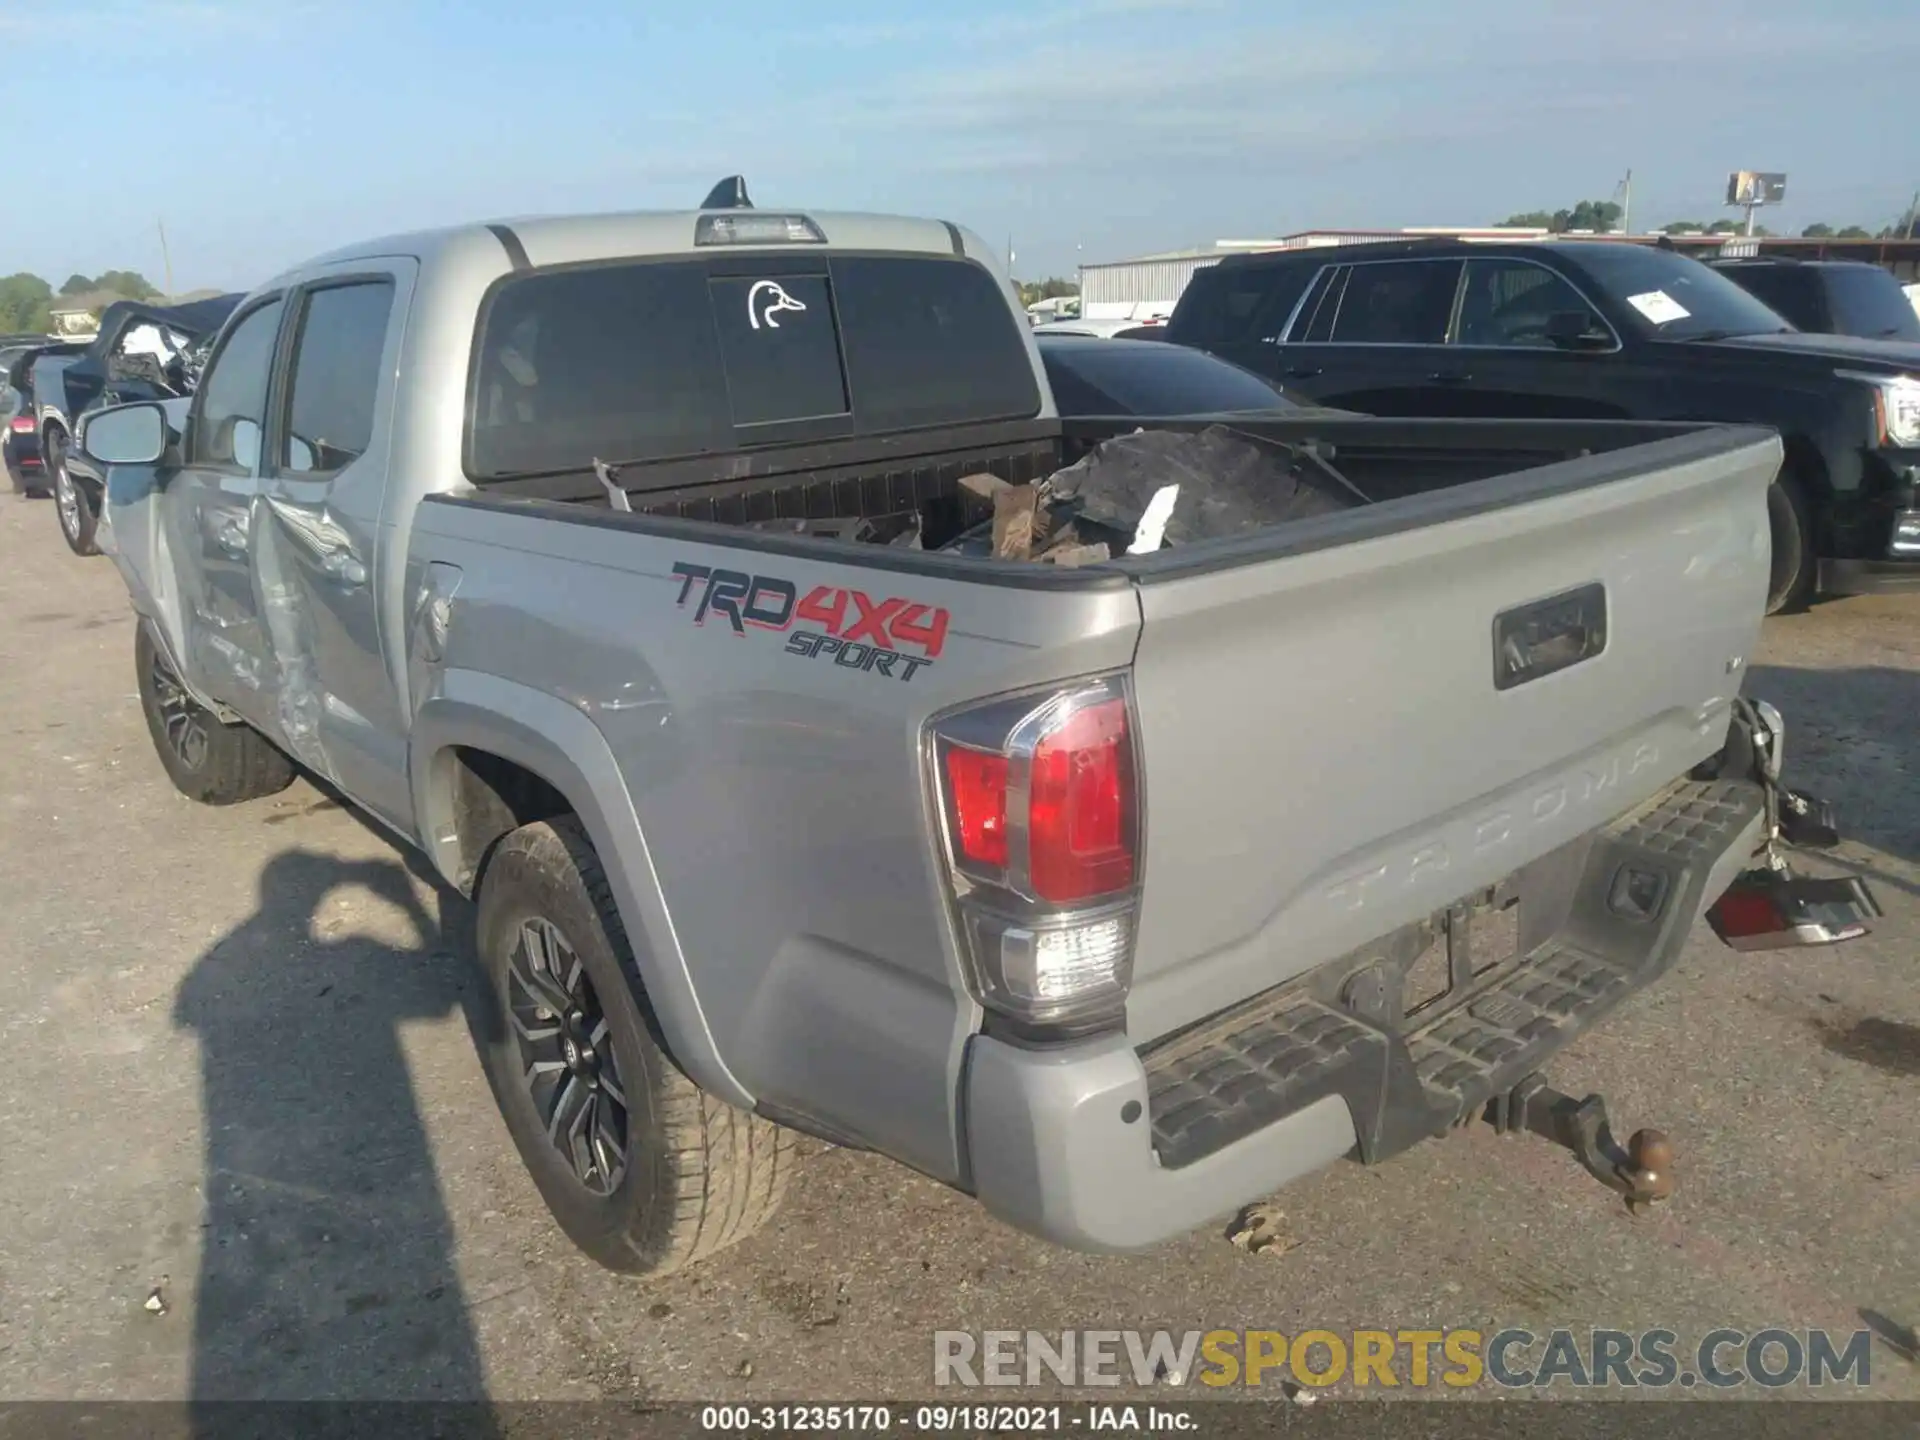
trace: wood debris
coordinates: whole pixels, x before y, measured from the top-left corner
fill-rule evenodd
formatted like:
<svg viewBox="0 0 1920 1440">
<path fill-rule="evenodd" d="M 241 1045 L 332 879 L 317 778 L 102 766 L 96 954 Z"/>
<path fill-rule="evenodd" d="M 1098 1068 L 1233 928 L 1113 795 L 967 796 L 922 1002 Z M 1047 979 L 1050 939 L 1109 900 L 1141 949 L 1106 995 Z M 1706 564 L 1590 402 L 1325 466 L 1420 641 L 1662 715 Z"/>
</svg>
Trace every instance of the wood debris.
<svg viewBox="0 0 1920 1440">
<path fill-rule="evenodd" d="M 1229 1240 L 1236 1246 L 1254 1255 L 1264 1255 L 1278 1259 L 1302 1243 L 1287 1232 L 1284 1212 L 1270 1202 L 1260 1202 L 1248 1207 L 1240 1213 L 1228 1234 Z"/>
<path fill-rule="evenodd" d="M 1038 495 L 1033 486 L 1009 486 L 993 493 L 993 553 L 996 558 L 1022 560 L 1031 559 L 1035 533 L 1035 517 Z"/>
</svg>

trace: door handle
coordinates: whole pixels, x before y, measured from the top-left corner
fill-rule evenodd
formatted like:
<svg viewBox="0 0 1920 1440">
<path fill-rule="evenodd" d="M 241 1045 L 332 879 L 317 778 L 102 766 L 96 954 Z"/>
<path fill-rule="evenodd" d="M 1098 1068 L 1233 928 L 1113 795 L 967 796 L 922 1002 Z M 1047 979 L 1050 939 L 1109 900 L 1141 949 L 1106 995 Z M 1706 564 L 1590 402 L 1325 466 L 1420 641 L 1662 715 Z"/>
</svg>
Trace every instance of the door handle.
<svg viewBox="0 0 1920 1440">
<path fill-rule="evenodd" d="M 1287 369 L 1286 373 L 1287 378 L 1303 379 L 1317 377 L 1323 373 L 1323 367 L 1315 366 L 1300 366 Z"/>
<path fill-rule="evenodd" d="M 1426 378 L 1429 383 L 1448 385 L 1452 385 L 1468 383 L 1472 378 L 1470 374 L 1459 372 L 1435 372 L 1430 374 Z"/>
</svg>

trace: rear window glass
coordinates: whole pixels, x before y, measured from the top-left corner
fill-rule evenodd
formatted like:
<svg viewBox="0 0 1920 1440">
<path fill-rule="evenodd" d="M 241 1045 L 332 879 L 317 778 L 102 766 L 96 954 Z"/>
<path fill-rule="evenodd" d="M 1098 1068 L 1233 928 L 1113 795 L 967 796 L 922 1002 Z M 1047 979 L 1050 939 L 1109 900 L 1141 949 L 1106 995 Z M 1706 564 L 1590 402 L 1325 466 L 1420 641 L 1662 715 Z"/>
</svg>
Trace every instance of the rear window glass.
<svg viewBox="0 0 1920 1440">
<path fill-rule="evenodd" d="M 1308 265 L 1212 265 L 1193 274 L 1169 324 L 1181 344 L 1202 345 L 1231 343 L 1255 337 L 1258 326 L 1277 333 L 1314 272 Z"/>
<path fill-rule="evenodd" d="M 720 340 L 732 425 L 743 427 L 847 414 L 848 400 L 828 277 L 824 274 L 762 278 L 728 277 L 709 280 L 709 297 Z"/>
<path fill-rule="evenodd" d="M 1875 339 L 1920 341 L 1920 317 L 1892 273 L 1878 268 L 1836 266 L 1825 272 L 1836 333 Z"/>
<path fill-rule="evenodd" d="M 643 261 L 526 274 L 504 281 L 483 313 L 472 379 L 469 473 L 481 480 L 582 469 L 597 457 L 610 463 L 644 462 L 768 444 L 1031 417 L 1041 404 L 1022 330 L 1000 283 L 973 263 L 934 257 L 844 256 L 797 264 L 791 256 L 768 257 L 763 269 L 751 257 L 733 254 L 710 259 Z"/>
<path fill-rule="evenodd" d="M 1818 278 L 1813 272 L 1778 266 L 1728 267 L 1722 271 L 1797 327 L 1814 332 L 1824 328 L 1826 318 L 1823 313 Z"/>
</svg>

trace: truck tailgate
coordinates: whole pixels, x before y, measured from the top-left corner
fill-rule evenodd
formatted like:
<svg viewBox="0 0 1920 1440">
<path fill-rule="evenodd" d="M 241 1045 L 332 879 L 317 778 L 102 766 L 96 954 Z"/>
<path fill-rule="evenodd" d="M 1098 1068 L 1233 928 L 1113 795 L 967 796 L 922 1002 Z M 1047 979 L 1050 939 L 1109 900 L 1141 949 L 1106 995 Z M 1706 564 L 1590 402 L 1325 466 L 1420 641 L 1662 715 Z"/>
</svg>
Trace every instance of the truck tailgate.
<svg viewBox="0 0 1920 1440">
<path fill-rule="evenodd" d="M 1783 453 L 1770 431 L 1705 431 L 1315 521 L 1202 558 L 1172 550 L 1138 563 L 1143 625 L 1134 671 L 1145 782 L 1144 885 L 1127 1028 L 1136 1044 L 1161 1036 L 1454 903 L 1643 800 L 1719 748 L 1760 627 L 1770 559 L 1766 493 Z M 1604 640 L 1583 646 L 1579 626 L 1604 616 Z M 1506 663 L 1496 659 L 1496 628 L 1508 639 Z"/>
</svg>

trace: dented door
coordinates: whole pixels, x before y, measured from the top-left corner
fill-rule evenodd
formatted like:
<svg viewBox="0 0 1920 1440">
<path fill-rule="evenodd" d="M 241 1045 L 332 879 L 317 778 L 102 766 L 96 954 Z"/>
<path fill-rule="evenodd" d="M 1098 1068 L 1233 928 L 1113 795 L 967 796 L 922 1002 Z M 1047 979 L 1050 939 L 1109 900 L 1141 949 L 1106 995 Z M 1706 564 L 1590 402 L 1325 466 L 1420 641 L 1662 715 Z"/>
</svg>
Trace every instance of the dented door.
<svg viewBox="0 0 1920 1440">
<path fill-rule="evenodd" d="M 160 524 L 171 565 L 178 608 L 176 642 L 181 663 L 195 688 L 271 732 L 273 725 L 274 664 L 255 579 L 255 545 L 260 497 L 262 440 L 267 417 L 271 365 L 285 311 L 284 299 L 275 295 L 241 313 L 223 337 L 194 400 L 178 469 L 155 472 Z"/>
<path fill-rule="evenodd" d="M 281 728 L 291 753 L 402 830 L 410 829 L 412 805 L 406 766 L 406 727 L 384 657 L 377 593 L 375 545 L 386 487 L 393 377 L 415 266 L 411 259 L 356 263 L 351 270 L 309 282 L 294 294 L 285 378 L 277 404 L 265 514 L 269 537 L 260 558 L 263 593 L 271 597 L 267 624 L 279 667 Z"/>
</svg>

